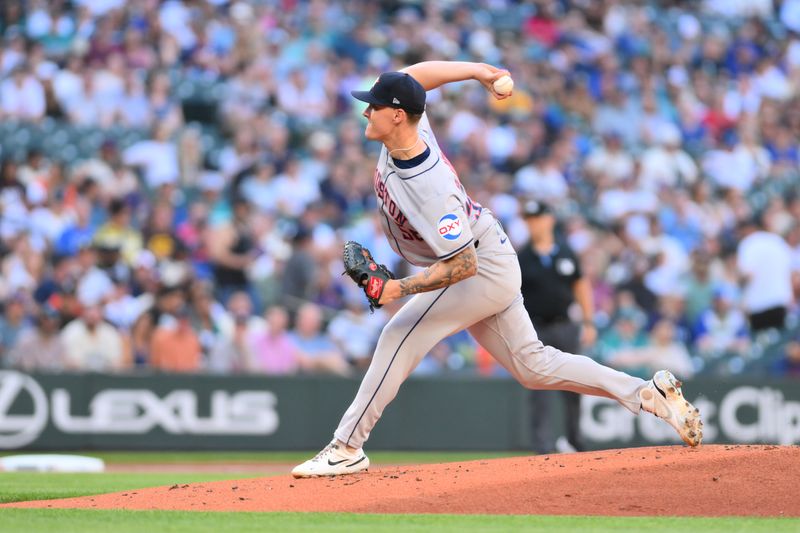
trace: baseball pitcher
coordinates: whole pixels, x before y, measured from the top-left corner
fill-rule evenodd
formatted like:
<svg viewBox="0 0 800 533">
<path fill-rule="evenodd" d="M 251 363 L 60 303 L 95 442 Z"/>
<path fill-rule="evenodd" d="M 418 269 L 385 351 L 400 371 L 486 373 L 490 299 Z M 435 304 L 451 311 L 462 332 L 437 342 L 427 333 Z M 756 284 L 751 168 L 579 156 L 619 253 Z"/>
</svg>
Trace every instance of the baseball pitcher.
<svg viewBox="0 0 800 533">
<path fill-rule="evenodd" d="M 353 97 L 368 104 L 363 114 L 367 121 L 365 137 L 383 144 L 373 179 L 384 232 L 395 252 L 425 270 L 398 280 L 357 243 L 347 242 L 344 255 L 346 272 L 364 289 L 371 306 L 380 306 L 403 297 L 412 296 L 383 329 L 370 366 L 353 401 L 334 432 L 334 439 L 318 455 L 292 469 L 295 478 L 348 474 L 368 469 L 370 463 L 362 448 L 387 405 L 397 394 L 399 387 L 428 351 L 442 339 L 465 328 L 525 387 L 533 389 L 554 389 L 613 398 L 635 414 L 643 410 L 666 420 L 691 447 L 701 444 L 702 424 L 699 411 L 683 398 L 680 382 L 669 372 L 662 369 L 649 382 L 606 367 L 584 356 L 570 354 L 541 343 L 522 302 L 520 265 L 511 243 L 493 214 L 470 198 L 436 140 L 425 112 L 426 92 L 447 83 L 477 79 L 497 100 L 511 95 L 497 93 L 494 82 L 509 75 L 508 71 L 481 63 L 432 61 L 416 64 L 401 71 L 382 73 L 369 91 L 352 91 Z"/>
</svg>

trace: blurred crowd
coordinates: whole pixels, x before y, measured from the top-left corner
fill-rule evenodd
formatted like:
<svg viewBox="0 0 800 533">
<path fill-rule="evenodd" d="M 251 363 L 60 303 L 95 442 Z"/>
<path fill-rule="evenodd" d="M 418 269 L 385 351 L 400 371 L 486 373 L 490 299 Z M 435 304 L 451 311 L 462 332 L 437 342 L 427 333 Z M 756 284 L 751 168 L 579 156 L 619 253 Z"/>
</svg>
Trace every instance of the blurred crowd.
<svg viewBox="0 0 800 533">
<path fill-rule="evenodd" d="M 352 89 L 369 87 L 379 73 L 428 59 L 483 61 L 510 69 L 516 83 L 513 97 L 495 102 L 477 82 L 452 84 L 428 93 L 428 113 L 438 139 L 474 200 L 493 210 L 518 248 L 527 244 L 527 229 L 520 217 L 520 198 L 547 200 L 559 214 L 561 235 L 580 256 L 593 288 L 600 339 L 586 352 L 609 364 L 643 376 L 664 365 L 684 375 L 756 373 L 800 376 L 799 294 L 800 288 L 800 0 L 712 0 L 691 3 L 663 0 L 431 1 L 25 0 L 0 3 L 0 366 L 45 371 L 125 371 L 136 369 L 194 372 L 349 375 L 365 368 L 382 327 L 396 309 L 384 308 L 371 315 L 359 290 L 341 272 L 341 242 L 356 239 L 401 276 L 412 270 L 390 250 L 377 221 L 372 179 L 378 146 L 363 139 L 362 106 L 348 95 Z M 466 333 L 437 344 L 416 372 L 500 372 Z"/>
</svg>

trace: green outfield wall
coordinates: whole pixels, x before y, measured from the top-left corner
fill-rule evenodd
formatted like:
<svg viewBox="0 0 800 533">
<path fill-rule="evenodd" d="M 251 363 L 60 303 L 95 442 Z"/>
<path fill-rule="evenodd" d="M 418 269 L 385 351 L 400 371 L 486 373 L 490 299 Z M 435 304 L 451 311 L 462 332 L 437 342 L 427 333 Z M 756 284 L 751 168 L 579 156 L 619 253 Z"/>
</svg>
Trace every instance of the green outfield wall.
<svg viewBox="0 0 800 533">
<path fill-rule="evenodd" d="M 0 450 L 137 449 L 178 449 L 193 450 L 226 449 L 260 450 L 315 449 L 329 441 L 340 418 L 358 388 L 359 380 L 319 377 L 276 378 L 272 377 L 228 377 L 201 375 L 30 375 L 12 371 L 0 371 Z M 461 378 L 417 378 L 406 381 L 369 440 L 369 449 L 493 450 L 529 449 L 530 443 L 527 392 L 511 379 Z M 683 385 L 688 397 L 704 412 L 706 442 L 800 444 L 800 383 L 793 381 L 718 380 L 696 379 Z M 581 428 L 592 449 L 673 443 L 678 440 L 669 426 L 649 415 L 636 417 L 614 402 L 603 398 L 584 397 Z"/>
</svg>

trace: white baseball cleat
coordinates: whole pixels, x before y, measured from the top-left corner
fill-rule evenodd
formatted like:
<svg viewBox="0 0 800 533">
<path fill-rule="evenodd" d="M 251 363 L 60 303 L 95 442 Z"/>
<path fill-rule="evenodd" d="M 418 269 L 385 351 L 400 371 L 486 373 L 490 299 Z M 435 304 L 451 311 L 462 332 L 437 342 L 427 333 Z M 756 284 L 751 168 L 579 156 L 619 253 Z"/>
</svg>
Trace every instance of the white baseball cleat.
<svg viewBox="0 0 800 533">
<path fill-rule="evenodd" d="M 669 371 L 662 370 L 655 373 L 654 377 L 639 392 L 642 409 L 666 421 L 677 431 L 684 442 L 690 446 L 698 446 L 702 441 L 702 430 L 703 424 L 699 410 L 684 398 L 681 389 L 681 382 L 674 377 Z"/>
<path fill-rule="evenodd" d="M 331 476 L 351 474 L 367 470 L 370 464 L 369 460 L 361 448 L 354 452 L 348 451 L 346 447 L 339 444 L 335 439 L 313 458 L 295 467 L 292 471 L 292 475 L 296 478 L 301 478 L 325 476 Z"/>
</svg>

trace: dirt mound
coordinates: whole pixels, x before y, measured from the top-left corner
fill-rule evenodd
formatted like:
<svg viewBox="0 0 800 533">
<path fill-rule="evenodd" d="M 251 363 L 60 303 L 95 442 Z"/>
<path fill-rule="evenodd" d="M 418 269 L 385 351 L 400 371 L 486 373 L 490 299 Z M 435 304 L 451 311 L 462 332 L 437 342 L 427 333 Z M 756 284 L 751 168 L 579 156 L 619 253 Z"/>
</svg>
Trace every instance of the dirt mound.
<svg viewBox="0 0 800 533">
<path fill-rule="evenodd" d="M 444 464 L 375 468 L 368 473 L 341 477 L 297 480 L 287 476 L 162 487 L 80 498 L 19 503 L 15 507 L 237 511 L 333 511 L 367 513 L 553 514 L 592 515 L 800 516 L 800 499 L 796 494 L 796 473 L 800 458 L 800 447 L 707 445 L 696 449 L 681 447 L 638 448 L 576 454 L 510 458 Z"/>
</svg>

